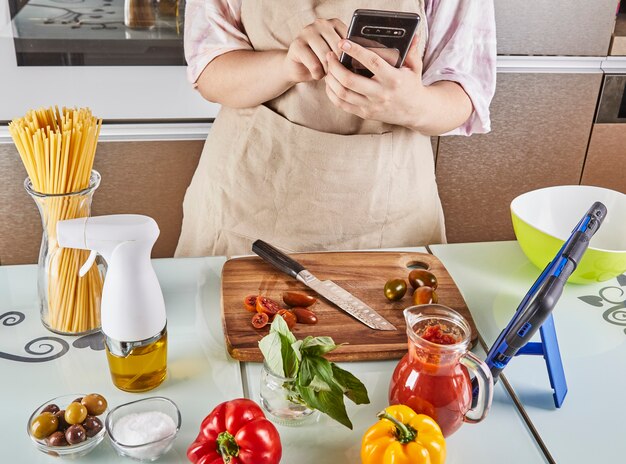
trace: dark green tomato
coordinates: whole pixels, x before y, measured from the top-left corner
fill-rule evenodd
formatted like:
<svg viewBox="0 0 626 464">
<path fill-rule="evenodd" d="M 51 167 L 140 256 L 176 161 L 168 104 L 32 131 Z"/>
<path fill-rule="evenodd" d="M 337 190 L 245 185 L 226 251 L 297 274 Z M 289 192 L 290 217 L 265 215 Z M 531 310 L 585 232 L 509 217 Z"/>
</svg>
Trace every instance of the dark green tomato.
<svg viewBox="0 0 626 464">
<path fill-rule="evenodd" d="M 412 287 L 416 289 L 425 286 L 430 287 L 434 290 L 438 287 L 438 282 L 436 276 L 430 272 L 426 270 L 422 269 L 413 269 L 409 274 L 409 281 Z"/>
<path fill-rule="evenodd" d="M 397 301 L 401 299 L 406 293 L 407 289 L 407 285 L 405 279 L 394 279 L 387 281 L 384 287 L 384 293 L 386 298 L 391 301 Z"/>
</svg>

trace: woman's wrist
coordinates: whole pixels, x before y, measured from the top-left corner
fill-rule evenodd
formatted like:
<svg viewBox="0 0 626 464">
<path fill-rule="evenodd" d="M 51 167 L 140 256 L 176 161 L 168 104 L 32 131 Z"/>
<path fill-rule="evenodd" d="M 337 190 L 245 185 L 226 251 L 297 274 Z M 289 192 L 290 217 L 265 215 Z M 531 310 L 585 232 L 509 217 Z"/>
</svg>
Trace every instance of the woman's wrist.
<svg viewBox="0 0 626 464">
<path fill-rule="evenodd" d="M 410 108 L 407 112 L 407 122 L 405 126 L 425 135 L 434 136 L 451 131 L 464 123 L 471 115 L 473 108 L 470 98 L 458 83 L 450 81 L 440 81 L 428 86 L 422 86 L 420 90 L 414 93 L 411 99 Z"/>
</svg>

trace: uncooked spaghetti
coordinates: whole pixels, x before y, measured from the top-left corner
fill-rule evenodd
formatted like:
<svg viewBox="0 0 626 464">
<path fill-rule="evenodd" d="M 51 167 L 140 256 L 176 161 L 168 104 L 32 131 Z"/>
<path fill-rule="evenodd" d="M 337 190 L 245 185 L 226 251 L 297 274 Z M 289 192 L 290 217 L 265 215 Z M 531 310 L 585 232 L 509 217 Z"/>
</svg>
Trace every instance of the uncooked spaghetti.
<svg viewBox="0 0 626 464">
<path fill-rule="evenodd" d="M 94 265 L 83 278 L 78 275 L 79 268 L 87 259 L 89 251 L 59 248 L 56 236 L 57 221 L 89 216 L 90 198 L 89 190 L 96 147 L 102 121 L 92 115 L 90 109 L 54 108 L 30 110 L 24 117 L 15 119 L 9 125 L 9 130 L 29 177 L 31 192 L 40 209 L 45 236 L 48 240 L 46 251 L 43 245 L 40 266 L 44 266 L 46 286 L 42 312 L 43 322 L 53 331 L 64 333 L 84 333 L 100 327 L 100 304 L 103 280 L 98 266 Z"/>
</svg>

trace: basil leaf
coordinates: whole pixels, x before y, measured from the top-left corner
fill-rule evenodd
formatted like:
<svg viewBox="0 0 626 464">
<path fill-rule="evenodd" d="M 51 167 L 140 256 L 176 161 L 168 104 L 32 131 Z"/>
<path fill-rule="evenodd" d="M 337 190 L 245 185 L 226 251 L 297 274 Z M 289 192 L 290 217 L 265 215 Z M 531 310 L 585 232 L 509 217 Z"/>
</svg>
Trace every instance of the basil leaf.
<svg viewBox="0 0 626 464">
<path fill-rule="evenodd" d="M 324 358 L 317 356 L 308 356 L 304 352 L 298 375 L 298 383 L 304 387 L 308 387 L 316 376 L 325 382 L 330 385 L 334 385 L 331 363 Z"/>
<path fill-rule="evenodd" d="M 259 347 L 265 359 L 266 364 L 273 373 L 278 376 L 285 377 L 285 373 L 283 367 L 282 342 L 280 333 L 275 332 L 271 332 L 259 341 Z"/>
<path fill-rule="evenodd" d="M 369 404 L 370 402 L 367 390 L 363 383 L 351 373 L 338 367 L 333 363 L 331 363 L 333 375 L 335 382 L 340 385 L 345 395 L 356 404 Z"/>
<path fill-rule="evenodd" d="M 310 381 L 309 387 L 315 390 L 315 392 L 326 391 L 331 391 L 331 386 L 326 382 L 322 380 L 321 380 L 316 374 L 311 382 Z"/>
<path fill-rule="evenodd" d="M 345 426 L 351 429 L 353 428 L 352 424 L 347 414 L 343 399 L 343 394 L 340 388 L 335 385 L 331 386 L 330 391 L 322 391 L 316 392 L 314 388 L 298 385 L 297 388 L 300 395 L 308 406 L 318 410 Z"/>
<path fill-rule="evenodd" d="M 292 347 L 292 344 L 289 339 L 282 334 L 278 333 L 281 341 L 281 350 L 284 374 L 284 377 L 289 378 L 295 378 L 298 371 L 299 363 L 298 357 L 296 353 Z"/>
<path fill-rule="evenodd" d="M 307 337 L 303 342 L 302 347 L 302 351 L 308 355 L 315 356 L 321 356 L 331 351 L 335 350 L 337 346 L 334 341 L 331 337 Z"/>
<path fill-rule="evenodd" d="M 280 315 L 276 315 L 271 325 L 270 332 L 277 332 L 284 336 L 289 342 L 291 344 L 296 342 L 296 338 L 289 329 L 288 325 Z"/>
<path fill-rule="evenodd" d="M 303 342 L 301 341 L 303 340 L 299 340 L 294 343 L 291 344 L 291 346 L 299 362 L 303 361 L 302 360 L 301 346 Z"/>
</svg>

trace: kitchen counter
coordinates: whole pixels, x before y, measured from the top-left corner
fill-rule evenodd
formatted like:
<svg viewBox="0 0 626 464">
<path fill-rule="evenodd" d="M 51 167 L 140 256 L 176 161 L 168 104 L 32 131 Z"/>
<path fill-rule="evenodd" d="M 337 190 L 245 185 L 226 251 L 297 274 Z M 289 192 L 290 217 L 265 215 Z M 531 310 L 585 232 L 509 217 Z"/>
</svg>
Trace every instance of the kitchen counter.
<svg viewBox="0 0 626 464">
<path fill-rule="evenodd" d="M 196 436 L 201 419 L 219 402 L 243 396 L 258 400 L 260 364 L 234 362 L 226 353 L 220 318 L 220 275 L 225 258 L 211 258 L 154 260 L 154 265 L 164 292 L 168 317 L 169 345 L 167 380 L 156 389 L 139 395 L 119 391 L 111 384 L 103 348 L 96 337 L 61 337 L 48 332 L 41 325 L 36 304 L 36 266 L 0 266 L 0 389 L 5 407 L 0 424 L 1 442 L 15 444 L 4 448 L 2 462 L 56 462 L 33 447 L 24 429 L 34 407 L 53 397 L 74 392 L 99 392 L 108 399 L 110 407 L 143 397 L 166 396 L 178 404 L 182 414 L 182 427 L 173 449 L 159 462 L 184 463 L 186 447 Z M 619 283 L 609 282 L 596 286 L 568 286 L 556 311 L 555 319 L 570 389 L 562 409 L 554 410 L 545 367 L 540 358 L 513 360 L 506 373 L 522 406 L 518 407 L 502 382 L 497 383 L 491 413 L 480 425 L 465 425 L 448 440 L 448 464 L 474 462 L 519 464 L 550 462 L 525 421 L 526 414 L 557 463 L 590 462 L 612 462 L 626 451 L 617 420 L 625 412 L 617 394 L 626 376 L 611 369 L 626 348 L 624 328 L 606 321 L 601 315 L 610 307 L 599 308 L 577 299 L 581 296 L 597 296 L 603 287 L 619 287 Z M 432 251 L 444 262 L 464 295 L 483 339 L 491 344 L 538 273 L 520 252 L 516 242 L 433 246 Z M 341 363 L 363 381 L 368 389 L 372 404 L 358 407 L 347 401 L 348 412 L 356 427 L 353 432 L 321 415 L 316 422 L 295 428 L 278 426 L 284 449 L 282 463 L 358 463 L 361 434 L 376 421 L 375 414 L 386 406 L 388 382 L 397 361 Z M 120 462 L 108 444 L 102 444 L 82 462 Z M 582 331 L 599 339 L 582 346 L 577 335 Z M 608 290 L 601 294 L 616 302 L 620 294 Z M 484 359 L 484 352 L 477 346 L 476 353 Z"/>
</svg>

